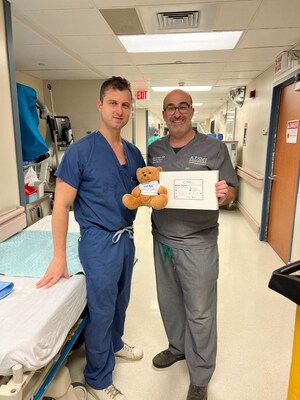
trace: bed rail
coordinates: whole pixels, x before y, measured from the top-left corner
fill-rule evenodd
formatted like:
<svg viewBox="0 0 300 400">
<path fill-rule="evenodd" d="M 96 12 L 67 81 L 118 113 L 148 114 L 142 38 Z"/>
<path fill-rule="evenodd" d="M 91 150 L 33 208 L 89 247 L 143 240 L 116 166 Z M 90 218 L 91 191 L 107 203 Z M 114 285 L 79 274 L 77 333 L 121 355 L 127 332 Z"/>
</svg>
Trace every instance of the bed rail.
<svg viewBox="0 0 300 400">
<path fill-rule="evenodd" d="M 18 366 L 14 369 L 13 374 L 7 383 L 0 386 L 0 400 L 39 400 L 43 398 L 47 390 L 49 390 L 54 379 L 60 371 L 61 367 L 62 367 L 79 336 L 82 332 L 87 322 L 87 315 L 85 314 L 74 326 L 66 339 L 66 341 L 62 348 L 61 352 L 45 367 L 40 370 L 27 372 L 23 372 L 21 368 Z"/>
</svg>

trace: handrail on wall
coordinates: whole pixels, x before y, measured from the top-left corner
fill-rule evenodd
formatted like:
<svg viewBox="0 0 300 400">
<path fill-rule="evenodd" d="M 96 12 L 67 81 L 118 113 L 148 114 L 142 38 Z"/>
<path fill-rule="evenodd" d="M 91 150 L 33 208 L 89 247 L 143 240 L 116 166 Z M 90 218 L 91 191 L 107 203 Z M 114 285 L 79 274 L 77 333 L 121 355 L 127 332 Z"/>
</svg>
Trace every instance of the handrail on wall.
<svg viewBox="0 0 300 400">
<path fill-rule="evenodd" d="M 263 188 L 264 184 L 264 176 L 258 174 L 246 168 L 239 166 L 237 166 L 237 175 L 249 183 L 253 186 L 260 189 Z"/>
</svg>

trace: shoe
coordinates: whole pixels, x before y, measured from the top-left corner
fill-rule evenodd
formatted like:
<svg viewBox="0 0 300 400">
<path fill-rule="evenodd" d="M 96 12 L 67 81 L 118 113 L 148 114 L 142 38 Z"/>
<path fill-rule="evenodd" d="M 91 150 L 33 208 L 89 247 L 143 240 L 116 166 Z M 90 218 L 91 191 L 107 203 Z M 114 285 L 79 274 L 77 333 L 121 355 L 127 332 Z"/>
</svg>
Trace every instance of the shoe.
<svg viewBox="0 0 300 400">
<path fill-rule="evenodd" d="M 120 357 L 127 360 L 131 361 L 135 361 L 139 360 L 143 358 L 143 351 L 140 349 L 136 347 L 129 346 L 128 344 L 124 343 L 124 345 L 122 349 L 115 353 L 116 358 L 117 357 Z"/>
<path fill-rule="evenodd" d="M 185 360 L 185 355 L 183 354 L 179 355 L 176 355 L 172 354 L 168 349 L 159 353 L 153 358 L 152 362 L 155 368 L 166 368 L 181 360 Z"/>
<path fill-rule="evenodd" d="M 190 384 L 186 400 L 207 400 L 207 387 L 205 386 L 198 386 Z"/>
<path fill-rule="evenodd" d="M 97 400 L 127 400 L 127 398 L 113 385 L 110 386 L 102 390 L 98 390 L 91 387 L 87 384 L 86 383 L 86 388 L 89 393 Z"/>
</svg>

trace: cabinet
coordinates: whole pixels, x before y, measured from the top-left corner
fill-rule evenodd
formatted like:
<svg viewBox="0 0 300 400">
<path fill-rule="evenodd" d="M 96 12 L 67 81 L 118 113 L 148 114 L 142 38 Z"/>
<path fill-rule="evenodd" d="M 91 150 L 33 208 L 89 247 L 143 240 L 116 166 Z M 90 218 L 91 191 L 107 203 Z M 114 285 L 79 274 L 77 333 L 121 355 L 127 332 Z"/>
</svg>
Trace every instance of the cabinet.
<svg viewBox="0 0 300 400">
<path fill-rule="evenodd" d="M 36 222 L 40 219 L 46 216 L 51 214 L 52 209 L 51 205 L 52 201 L 52 195 L 50 194 L 46 194 L 37 200 L 30 203 L 26 206 L 27 225 L 29 226 Z"/>
</svg>

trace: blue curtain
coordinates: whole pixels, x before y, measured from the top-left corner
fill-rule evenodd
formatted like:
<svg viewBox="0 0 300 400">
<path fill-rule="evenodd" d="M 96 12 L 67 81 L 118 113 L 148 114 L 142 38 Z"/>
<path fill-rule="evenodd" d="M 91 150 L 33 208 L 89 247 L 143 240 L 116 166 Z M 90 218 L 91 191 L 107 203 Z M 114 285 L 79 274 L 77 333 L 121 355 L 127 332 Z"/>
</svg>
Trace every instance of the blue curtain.
<svg viewBox="0 0 300 400">
<path fill-rule="evenodd" d="M 33 88 L 17 83 L 17 90 L 19 113 L 21 136 L 23 160 L 25 162 L 33 161 L 48 152 L 48 147 L 42 136 L 38 129 L 39 119 L 36 107 L 37 99 L 36 91 Z"/>
</svg>

